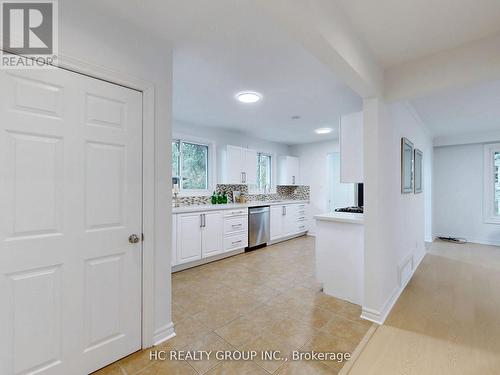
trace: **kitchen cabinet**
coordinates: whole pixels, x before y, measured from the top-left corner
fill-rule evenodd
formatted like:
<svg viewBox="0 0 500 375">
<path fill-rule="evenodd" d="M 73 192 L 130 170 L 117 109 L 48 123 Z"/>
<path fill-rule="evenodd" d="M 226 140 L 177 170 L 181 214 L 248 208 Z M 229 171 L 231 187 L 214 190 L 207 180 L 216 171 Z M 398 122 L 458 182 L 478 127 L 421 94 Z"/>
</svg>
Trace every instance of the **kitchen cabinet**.
<svg viewBox="0 0 500 375">
<path fill-rule="evenodd" d="M 308 224 L 309 220 L 307 204 L 289 204 L 283 205 L 271 206 L 270 213 L 270 237 L 271 241 L 276 241 L 280 239 L 306 232 L 308 229 Z"/>
<path fill-rule="evenodd" d="M 341 183 L 363 183 L 364 178 L 363 173 L 363 115 L 362 111 L 357 113 L 341 116 L 339 141 L 340 147 L 340 179 Z"/>
<path fill-rule="evenodd" d="M 189 263 L 194 262 L 193 266 L 203 263 L 205 258 L 212 258 L 227 252 L 231 255 L 237 250 L 243 250 L 248 244 L 248 208 L 237 209 L 200 211 L 188 213 L 181 213 L 173 214 L 172 224 L 173 223 L 172 245 L 174 250 L 172 257 L 172 266 L 176 266 L 177 270 L 191 267 Z"/>
<path fill-rule="evenodd" d="M 177 216 L 177 242 L 176 246 L 177 264 L 187 263 L 218 254 L 223 252 L 223 213 L 220 211 L 211 211 L 206 213 L 202 212 L 179 214 Z"/>
<path fill-rule="evenodd" d="M 299 158 L 291 156 L 281 156 L 279 160 L 280 160 L 279 167 L 279 185 L 300 185 L 300 177 Z"/>
<path fill-rule="evenodd" d="M 224 251 L 223 242 L 223 233 L 224 217 L 222 212 L 215 212 L 211 212 L 203 213 L 203 227 L 201 228 L 202 232 L 202 246 L 201 246 L 203 258 L 211 256 L 222 253 Z"/>
<path fill-rule="evenodd" d="M 278 239 L 282 237 L 284 218 L 283 220 L 284 211 L 283 206 L 280 205 L 270 206 L 270 237 L 271 241 Z"/>
<path fill-rule="evenodd" d="M 244 183 L 246 184 L 255 185 L 257 182 L 257 153 L 255 150 L 247 149 L 243 149 L 243 163 Z"/>
<path fill-rule="evenodd" d="M 225 178 L 225 182 L 228 184 L 256 184 L 257 176 L 257 151 L 235 146 L 228 145 L 226 149 Z"/>
<path fill-rule="evenodd" d="M 245 248 L 248 244 L 248 208 L 238 210 L 229 210 L 225 212 L 224 217 L 224 251 L 226 252 L 241 248 Z"/>
<path fill-rule="evenodd" d="M 180 264 L 201 259 L 202 253 L 202 214 L 198 213 L 177 214 L 177 264 Z"/>
</svg>

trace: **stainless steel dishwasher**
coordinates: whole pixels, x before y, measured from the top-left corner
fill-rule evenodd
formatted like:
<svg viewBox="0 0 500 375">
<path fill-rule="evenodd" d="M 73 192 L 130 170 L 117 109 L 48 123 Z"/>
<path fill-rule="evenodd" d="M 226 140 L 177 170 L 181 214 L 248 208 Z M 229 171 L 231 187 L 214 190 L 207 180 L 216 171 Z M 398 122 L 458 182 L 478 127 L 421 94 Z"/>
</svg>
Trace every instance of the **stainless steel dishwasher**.
<svg viewBox="0 0 500 375">
<path fill-rule="evenodd" d="M 261 206 L 257 207 L 253 207 L 249 208 L 249 228 L 248 249 L 252 249 L 263 246 L 266 246 L 269 240 L 270 236 L 270 210 L 269 206 Z"/>
</svg>

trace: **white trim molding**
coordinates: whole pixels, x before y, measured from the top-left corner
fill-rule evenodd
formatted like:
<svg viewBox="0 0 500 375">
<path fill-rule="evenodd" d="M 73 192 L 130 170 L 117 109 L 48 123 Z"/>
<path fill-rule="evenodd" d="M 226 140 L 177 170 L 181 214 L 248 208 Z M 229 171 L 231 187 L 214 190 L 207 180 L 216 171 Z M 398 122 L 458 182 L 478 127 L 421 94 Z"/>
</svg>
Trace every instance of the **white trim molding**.
<svg viewBox="0 0 500 375">
<path fill-rule="evenodd" d="M 495 183 L 494 179 L 495 173 L 494 157 L 496 153 L 500 153 L 500 142 L 495 144 L 484 144 L 484 161 L 483 165 L 484 173 L 483 196 L 483 218 L 485 223 L 492 224 L 500 224 L 500 216 L 494 212 L 495 192 Z"/>
<path fill-rule="evenodd" d="M 405 257 L 398 268 L 399 284 L 393 291 L 380 310 L 368 308 L 363 306 L 362 311 L 361 318 L 381 325 L 383 324 L 397 301 L 425 256 L 425 252 L 416 259 L 417 254 L 415 252 Z M 406 267 L 408 263 L 412 264 L 412 272 L 406 280 L 402 279 L 401 275 L 402 271 Z"/>
<path fill-rule="evenodd" d="M 160 344 L 176 336 L 176 334 L 174 330 L 174 324 L 175 323 L 171 322 L 170 323 L 162 327 L 154 332 L 153 339 L 153 345 L 155 346 Z"/>
</svg>

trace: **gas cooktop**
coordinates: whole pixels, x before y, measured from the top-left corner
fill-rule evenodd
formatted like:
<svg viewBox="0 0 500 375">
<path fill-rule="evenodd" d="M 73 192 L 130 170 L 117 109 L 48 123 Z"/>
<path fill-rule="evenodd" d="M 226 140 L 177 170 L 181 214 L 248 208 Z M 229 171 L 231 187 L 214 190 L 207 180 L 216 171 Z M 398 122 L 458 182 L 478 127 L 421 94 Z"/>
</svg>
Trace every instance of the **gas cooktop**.
<svg viewBox="0 0 500 375">
<path fill-rule="evenodd" d="M 363 213 L 363 207 L 356 207 L 355 206 L 351 207 L 339 208 L 335 209 L 335 212 L 339 212 L 356 213 Z"/>
</svg>

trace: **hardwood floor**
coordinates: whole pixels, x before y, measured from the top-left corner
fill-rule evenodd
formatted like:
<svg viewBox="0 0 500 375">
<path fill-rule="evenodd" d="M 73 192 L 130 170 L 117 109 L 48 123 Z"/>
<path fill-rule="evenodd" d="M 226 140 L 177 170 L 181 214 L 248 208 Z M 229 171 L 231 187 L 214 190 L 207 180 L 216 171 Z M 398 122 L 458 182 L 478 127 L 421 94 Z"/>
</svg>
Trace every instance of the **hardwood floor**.
<svg viewBox="0 0 500 375">
<path fill-rule="evenodd" d="M 348 373 L 350 375 L 402 375 L 470 375 L 487 375 L 500 374 L 500 247 L 478 245 L 474 244 L 456 245 L 443 242 L 435 242 L 398 301 L 384 325 L 378 328 Z"/>
</svg>

